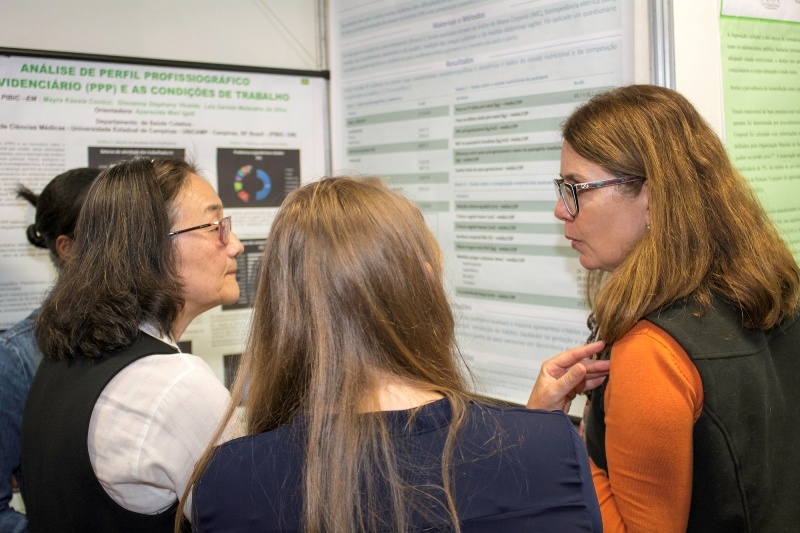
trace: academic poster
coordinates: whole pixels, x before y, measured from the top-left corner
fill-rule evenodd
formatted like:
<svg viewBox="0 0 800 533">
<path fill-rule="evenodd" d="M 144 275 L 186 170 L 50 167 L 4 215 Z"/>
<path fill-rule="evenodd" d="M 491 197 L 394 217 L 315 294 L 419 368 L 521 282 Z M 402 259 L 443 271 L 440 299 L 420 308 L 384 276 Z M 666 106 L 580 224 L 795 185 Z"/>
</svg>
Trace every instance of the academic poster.
<svg viewBox="0 0 800 533">
<path fill-rule="evenodd" d="M 446 279 L 456 311 L 459 346 L 483 394 L 524 404 L 543 360 L 567 348 L 585 343 L 587 308 L 583 298 L 583 271 L 553 212 L 556 202 L 553 179 L 559 175 L 560 126 L 575 107 L 598 92 L 632 81 L 631 5 L 621 0 L 554 1 L 331 1 L 331 43 L 332 113 L 332 159 L 334 172 L 378 175 L 416 201 L 437 237 L 445 257 Z"/>
<path fill-rule="evenodd" d="M 726 149 L 738 170 L 748 179 L 798 261 L 800 261 L 800 2 L 773 1 L 751 2 L 726 0 L 722 4 L 720 24 Z"/>
<path fill-rule="evenodd" d="M 85 166 L 105 167 L 127 157 L 183 157 L 197 163 L 203 176 L 215 187 L 233 221 L 234 231 L 246 246 L 236 270 L 241 289 L 240 302 L 207 312 L 194 321 L 181 340 L 183 348 L 204 357 L 223 380 L 225 357 L 240 354 L 254 294 L 261 247 L 278 206 L 289 191 L 306 182 L 320 178 L 327 172 L 327 81 L 321 77 L 108 62 L 6 55 L 0 55 L 0 329 L 5 329 L 37 307 L 55 277 L 47 252 L 28 245 L 24 229 L 33 222 L 34 210 L 14 195 L 18 183 L 38 192 L 56 175 L 70 168 Z"/>
</svg>

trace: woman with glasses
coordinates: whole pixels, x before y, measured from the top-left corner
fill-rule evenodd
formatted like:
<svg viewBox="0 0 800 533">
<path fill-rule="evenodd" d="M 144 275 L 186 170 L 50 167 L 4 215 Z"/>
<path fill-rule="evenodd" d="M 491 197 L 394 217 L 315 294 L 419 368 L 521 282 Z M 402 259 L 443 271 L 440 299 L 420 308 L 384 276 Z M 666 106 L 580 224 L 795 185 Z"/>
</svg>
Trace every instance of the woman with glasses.
<svg viewBox="0 0 800 533">
<path fill-rule="evenodd" d="M 584 447 L 565 413 L 487 406 L 468 391 L 454 343 L 454 320 L 442 281 L 441 253 L 418 208 L 377 179 L 329 178 L 304 187 L 289 194 L 275 219 L 265 245 L 250 335 L 227 414 L 229 419 L 243 401 L 247 436 L 207 450 L 193 475 L 193 527 L 198 531 L 293 531 L 322 532 L 435 531 L 506 532 L 539 531 L 600 531 L 600 518 Z M 560 355 L 561 370 L 603 347 L 600 342 Z M 561 409 L 565 404 L 551 404 L 538 386 L 530 401 L 534 406 Z M 591 386 L 595 369 L 589 362 L 575 377 Z"/>
<path fill-rule="evenodd" d="M 105 169 L 92 186 L 78 220 L 72 252 L 57 283 L 43 304 L 35 329 L 44 357 L 31 386 L 23 417 L 23 490 L 31 531 L 170 531 L 176 516 L 177 496 L 183 492 L 192 469 L 227 406 L 229 394 L 202 359 L 179 351 L 176 344 L 193 318 L 217 305 L 234 303 L 239 297 L 235 257 L 243 251 L 214 189 L 187 162 L 171 159 L 157 160 L 133 159 Z"/>
<path fill-rule="evenodd" d="M 800 297 L 800 272 L 792 255 L 743 178 L 732 165 L 720 140 L 687 100 L 670 89 L 644 85 L 623 87 L 596 96 L 570 116 L 563 127 L 561 177 L 555 181 L 559 198 L 554 211 L 585 268 L 590 270 L 587 284 L 593 337 L 607 342 L 603 357 L 611 359 L 607 383 L 593 391 L 585 419 L 585 435 L 606 531 L 791 531 L 800 523 L 800 468 L 796 459 L 800 449 L 800 405 L 794 391 L 800 390 L 800 325 L 797 320 Z"/>
</svg>

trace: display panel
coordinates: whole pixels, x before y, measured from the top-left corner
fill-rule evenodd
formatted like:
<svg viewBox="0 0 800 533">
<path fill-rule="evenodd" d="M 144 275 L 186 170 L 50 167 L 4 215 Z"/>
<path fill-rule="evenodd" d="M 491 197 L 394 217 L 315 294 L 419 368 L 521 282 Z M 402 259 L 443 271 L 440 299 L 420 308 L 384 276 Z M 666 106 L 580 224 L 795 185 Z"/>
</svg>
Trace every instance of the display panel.
<svg viewBox="0 0 800 533">
<path fill-rule="evenodd" d="M 726 0 L 721 5 L 720 26 L 726 148 L 735 166 L 749 182 L 790 248 L 796 260 L 800 261 L 800 130 L 800 13 L 800 3 L 763 2 L 759 4 Z"/>
<path fill-rule="evenodd" d="M 582 294 L 584 272 L 553 214 L 556 199 L 552 179 L 559 174 L 560 125 L 576 106 L 601 90 L 633 82 L 633 6 L 620 0 L 556 1 L 378 1 L 334 0 L 331 4 L 331 34 L 332 112 L 332 157 L 335 172 L 379 175 L 416 200 L 437 236 L 445 256 L 446 277 L 457 312 L 459 345 L 484 395 L 524 404 L 543 360 L 560 351 L 586 342 L 586 307 Z"/>
<path fill-rule="evenodd" d="M 240 352 L 251 309 L 260 248 L 276 211 L 287 192 L 305 182 L 320 178 L 327 172 L 327 81 L 321 73 L 278 74 L 260 70 L 242 71 L 143 63 L 111 58 L 68 58 L 8 53 L 0 56 L 0 330 L 8 327 L 36 308 L 55 277 L 48 253 L 28 244 L 24 229 L 33 222 L 34 210 L 23 200 L 15 198 L 15 187 L 21 183 L 37 193 L 56 175 L 73 167 L 92 166 L 103 168 L 123 158 L 173 156 L 190 158 L 217 190 L 233 220 L 234 231 L 246 246 L 236 274 L 242 290 L 239 303 L 210 311 L 195 319 L 181 340 L 210 364 L 222 380 L 224 376 L 223 356 Z"/>
</svg>

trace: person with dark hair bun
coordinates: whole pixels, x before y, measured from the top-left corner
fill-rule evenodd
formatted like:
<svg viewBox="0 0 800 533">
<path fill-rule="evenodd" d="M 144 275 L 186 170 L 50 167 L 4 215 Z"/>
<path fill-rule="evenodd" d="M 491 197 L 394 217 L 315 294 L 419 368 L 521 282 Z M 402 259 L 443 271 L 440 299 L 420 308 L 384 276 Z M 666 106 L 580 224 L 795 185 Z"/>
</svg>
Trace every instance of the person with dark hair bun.
<svg viewBox="0 0 800 533">
<path fill-rule="evenodd" d="M 42 357 L 34 335 L 34 323 L 39 311 L 38 309 L 0 335 L 0 531 L 16 533 L 26 531 L 28 522 L 25 516 L 9 506 L 12 495 L 12 479 L 21 485 L 20 470 L 20 437 L 22 413 L 25 399 L 36 369 Z M 59 269 L 72 244 L 75 224 L 90 184 L 101 171 L 93 168 L 76 168 L 63 173 L 52 179 L 39 195 L 22 185 L 17 186 L 17 196 L 26 200 L 36 209 L 35 220 L 27 229 L 26 234 L 29 241 L 34 247 L 50 249 L 52 261 Z"/>
<path fill-rule="evenodd" d="M 17 197 L 25 199 L 36 208 L 35 222 L 27 228 L 26 235 L 30 243 L 36 247 L 49 249 L 55 264 L 59 266 L 72 240 L 76 222 L 90 185 L 101 171 L 95 168 L 76 168 L 63 173 L 53 179 L 38 196 L 22 184 L 17 187 Z"/>
</svg>

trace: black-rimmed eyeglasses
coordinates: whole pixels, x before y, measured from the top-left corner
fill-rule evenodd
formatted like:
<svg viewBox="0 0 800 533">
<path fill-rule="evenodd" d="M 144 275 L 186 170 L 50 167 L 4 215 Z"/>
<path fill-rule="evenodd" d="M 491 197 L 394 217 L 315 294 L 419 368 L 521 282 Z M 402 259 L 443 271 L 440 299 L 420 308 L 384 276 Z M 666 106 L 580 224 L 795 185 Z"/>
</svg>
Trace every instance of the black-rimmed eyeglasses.
<svg viewBox="0 0 800 533">
<path fill-rule="evenodd" d="M 171 236 L 213 226 L 218 226 L 220 242 L 224 245 L 228 244 L 232 228 L 231 216 L 227 216 L 222 219 L 221 220 L 192 227 L 171 232 L 167 235 Z"/>
<path fill-rule="evenodd" d="M 578 214 L 579 210 L 578 196 L 577 193 L 587 190 L 611 186 L 614 186 L 645 179 L 644 177 L 630 176 L 624 176 L 605 180 L 573 184 L 565 182 L 563 178 L 557 178 L 553 180 L 557 196 L 563 201 L 566 208 L 570 215 L 574 217 Z"/>
</svg>

